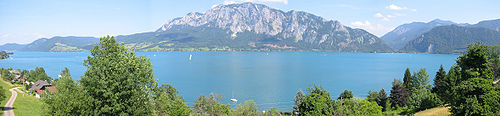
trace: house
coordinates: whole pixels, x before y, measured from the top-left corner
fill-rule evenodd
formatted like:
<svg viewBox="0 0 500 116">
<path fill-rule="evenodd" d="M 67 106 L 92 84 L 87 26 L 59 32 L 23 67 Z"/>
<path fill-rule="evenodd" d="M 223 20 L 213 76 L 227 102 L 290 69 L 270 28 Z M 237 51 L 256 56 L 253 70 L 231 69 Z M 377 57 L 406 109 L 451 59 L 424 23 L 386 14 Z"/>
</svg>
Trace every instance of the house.
<svg viewBox="0 0 500 116">
<path fill-rule="evenodd" d="M 19 74 L 21 72 L 18 70 L 9 70 L 9 72 L 15 74 Z"/>
<path fill-rule="evenodd" d="M 45 87 L 45 89 L 47 89 L 51 91 L 55 91 L 56 90 L 54 86 L 48 86 L 50 87 Z M 43 91 L 45 90 L 36 90 L 36 92 L 38 95 L 43 94 Z"/>
<path fill-rule="evenodd" d="M 39 98 L 42 93 L 43 95 L 43 91 L 47 89 L 52 90 L 50 91 L 55 91 L 56 89 L 55 87 L 51 85 L 46 81 L 39 80 L 33 84 L 29 90 L 31 91 L 35 91 L 36 93 L 35 97 Z"/>
</svg>

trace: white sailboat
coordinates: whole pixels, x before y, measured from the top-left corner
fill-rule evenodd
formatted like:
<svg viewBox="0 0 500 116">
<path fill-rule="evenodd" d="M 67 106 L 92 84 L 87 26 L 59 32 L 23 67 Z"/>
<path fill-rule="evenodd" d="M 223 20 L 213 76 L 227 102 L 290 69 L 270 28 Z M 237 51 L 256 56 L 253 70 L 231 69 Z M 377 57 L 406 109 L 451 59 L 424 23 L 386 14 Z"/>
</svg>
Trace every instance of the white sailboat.
<svg viewBox="0 0 500 116">
<path fill-rule="evenodd" d="M 190 53 L 189 58 L 190 61 L 192 59 L 192 55 Z"/>
<path fill-rule="evenodd" d="M 234 98 L 234 92 L 232 92 L 232 99 L 229 99 L 233 102 L 237 102 L 238 100 Z"/>
</svg>

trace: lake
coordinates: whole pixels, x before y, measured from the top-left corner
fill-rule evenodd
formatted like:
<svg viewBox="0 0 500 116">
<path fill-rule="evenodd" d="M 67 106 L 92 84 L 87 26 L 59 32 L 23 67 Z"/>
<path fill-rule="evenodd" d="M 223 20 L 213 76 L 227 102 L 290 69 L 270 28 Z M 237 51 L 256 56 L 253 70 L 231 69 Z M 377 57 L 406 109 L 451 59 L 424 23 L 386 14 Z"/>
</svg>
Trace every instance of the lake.
<svg viewBox="0 0 500 116">
<path fill-rule="evenodd" d="M 310 86 L 314 84 L 320 85 L 329 92 L 333 99 L 336 99 L 341 92 L 346 89 L 352 90 L 355 96 L 363 98 L 367 96 L 369 90 L 378 91 L 383 88 L 390 94 L 391 84 L 394 78 L 402 79 L 407 66 L 412 72 L 425 67 L 432 81 L 441 64 L 447 71 L 455 62 L 458 55 L 446 54 L 420 54 L 398 53 L 354 53 L 332 52 L 137 52 L 137 55 L 144 55 L 151 59 L 155 76 L 161 84 L 170 84 L 178 89 L 188 105 L 192 105 L 198 96 L 213 93 L 221 94 L 224 98 L 223 103 L 228 103 L 234 106 L 246 100 L 255 100 L 260 110 L 266 110 L 276 106 L 280 111 L 292 111 L 294 97 L 299 89 L 304 91 Z M 16 69 L 27 69 L 32 70 L 36 67 L 43 67 L 49 76 L 56 78 L 64 67 L 69 67 L 72 77 L 79 80 L 86 70 L 82 62 L 91 54 L 87 52 L 16 52 L 8 59 L 0 61 L 0 67 L 5 68 L 12 67 Z M 238 103 L 230 102 L 231 98 L 239 99 Z M 191 60 L 188 58 L 192 55 Z"/>
</svg>

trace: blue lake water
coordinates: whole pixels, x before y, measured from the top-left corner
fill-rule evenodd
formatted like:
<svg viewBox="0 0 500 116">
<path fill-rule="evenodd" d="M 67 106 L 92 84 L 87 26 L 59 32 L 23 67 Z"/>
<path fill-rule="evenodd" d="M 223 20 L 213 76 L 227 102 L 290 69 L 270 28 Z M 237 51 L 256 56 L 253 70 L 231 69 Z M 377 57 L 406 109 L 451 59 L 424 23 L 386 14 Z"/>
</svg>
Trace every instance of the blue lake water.
<svg viewBox="0 0 500 116">
<path fill-rule="evenodd" d="M 366 97 L 369 90 L 378 91 L 383 87 L 389 93 L 394 78 L 402 79 L 404 71 L 408 66 L 412 72 L 425 67 L 432 81 L 441 64 L 448 70 L 454 63 L 458 55 L 442 54 L 419 54 L 397 53 L 350 53 L 328 52 L 137 52 L 137 55 L 144 55 L 151 59 L 155 76 L 161 84 L 171 84 L 178 89 L 188 105 L 192 104 L 198 96 L 213 93 L 221 94 L 224 98 L 223 103 L 228 103 L 234 106 L 246 100 L 255 100 L 260 110 L 266 110 L 275 107 L 282 111 L 291 111 L 295 94 L 301 88 L 304 92 L 311 84 L 321 84 L 335 100 L 344 89 L 352 90 L 356 97 Z M 37 67 L 44 67 L 49 76 L 56 78 L 64 67 L 69 67 L 72 77 L 79 80 L 86 70 L 82 62 L 91 54 L 87 52 L 16 52 L 8 59 L 0 61 L 0 67 L 5 68 L 12 67 L 16 69 L 27 69 L 31 70 Z M 229 102 L 231 98 L 239 99 L 238 103 Z M 192 59 L 188 60 L 191 53 Z"/>
</svg>

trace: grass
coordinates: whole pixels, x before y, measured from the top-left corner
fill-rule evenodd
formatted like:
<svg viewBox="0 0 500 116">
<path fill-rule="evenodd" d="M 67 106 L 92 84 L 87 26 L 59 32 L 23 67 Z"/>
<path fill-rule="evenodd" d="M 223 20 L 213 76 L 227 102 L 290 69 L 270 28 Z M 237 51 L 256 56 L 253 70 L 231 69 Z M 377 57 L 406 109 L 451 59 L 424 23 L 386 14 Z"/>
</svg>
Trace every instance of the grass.
<svg viewBox="0 0 500 116">
<path fill-rule="evenodd" d="M 0 108 L 1 110 L 0 115 L 3 115 L 3 107 L 11 96 L 13 94 L 9 91 L 7 90 L 11 88 L 12 88 L 13 85 L 11 83 L 7 82 L 0 78 L 0 86 L 4 89 L 4 93 L 6 97 L 4 100 L 0 101 L 1 104 L 0 105 L 1 107 Z"/>
<path fill-rule="evenodd" d="M 41 100 L 33 96 L 31 96 L 27 94 L 23 96 L 23 94 L 18 92 L 18 95 L 15 102 L 14 101 L 13 107 L 15 108 L 14 111 L 15 115 L 24 116 L 38 116 L 42 114 L 43 102 L 42 104 Z"/>
<path fill-rule="evenodd" d="M 18 92 L 18 95 L 13 105 L 15 115 L 24 116 L 37 116 L 42 114 L 42 112 L 41 112 L 43 107 L 42 103 L 39 99 L 34 97 L 27 94 L 23 96 L 23 94 Z M 21 85 L 14 85 L 1 79 L 0 80 L 0 85 L 5 91 L 4 90 L 6 97 L 3 101 L 0 102 L 2 112 L 1 110 L 0 115 L 3 115 L 3 107 L 10 98 L 12 94 L 8 89 L 19 86 L 23 86 Z"/>
<path fill-rule="evenodd" d="M 449 111 L 449 108 L 451 107 L 438 107 L 430 109 L 429 109 L 422 111 L 416 113 L 415 116 L 447 116 L 451 114 Z"/>
</svg>

